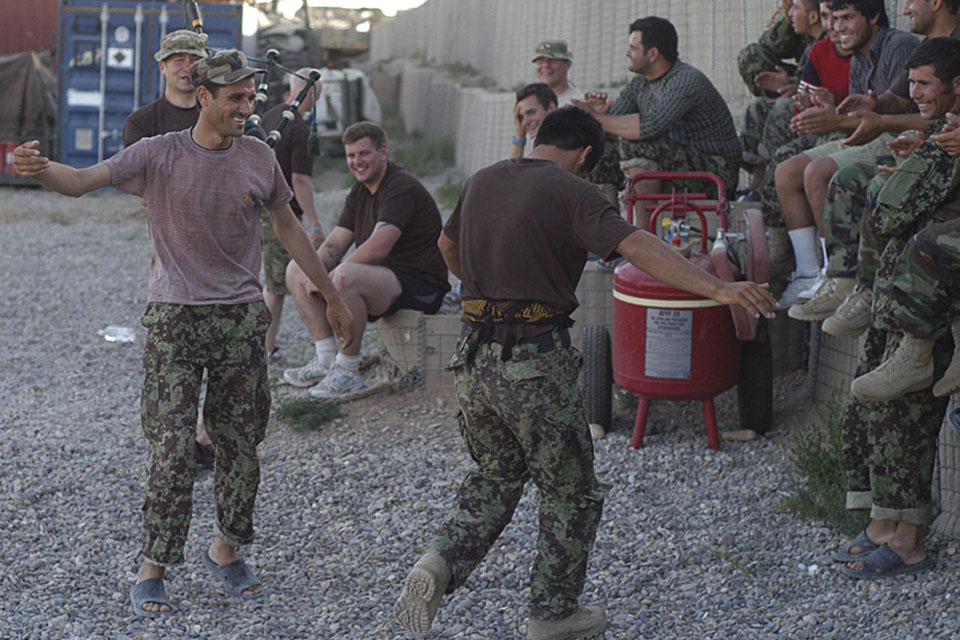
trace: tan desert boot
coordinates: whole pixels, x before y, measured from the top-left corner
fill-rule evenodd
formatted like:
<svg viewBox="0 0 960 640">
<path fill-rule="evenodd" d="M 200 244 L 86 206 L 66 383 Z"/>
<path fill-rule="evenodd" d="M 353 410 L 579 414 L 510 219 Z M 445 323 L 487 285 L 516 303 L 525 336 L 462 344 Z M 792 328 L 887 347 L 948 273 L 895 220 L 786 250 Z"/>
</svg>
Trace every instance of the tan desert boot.
<svg viewBox="0 0 960 640">
<path fill-rule="evenodd" d="M 411 633 L 421 636 L 425 635 L 429 630 L 450 579 L 451 572 L 445 560 L 436 553 L 428 552 L 419 559 L 405 580 L 402 592 L 394 607 L 395 617 L 402 627 Z"/>
<path fill-rule="evenodd" d="M 960 318 L 953 321 L 951 327 L 954 343 L 954 351 L 951 363 L 940 380 L 934 385 L 933 390 L 935 396 L 940 397 L 946 396 L 960 390 Z"/>
<path fill-rule="evenodd" d="M 874 370 L 855 379 L 851 386 L 851 391 L 858 397 L 865 400 L 884 401 L 893 399 L 913 391 L 917 391 L 932 386 L 934 367 L 932 353 L 935 342 L 931 340 L 921 340 L 909 334 L 905 334 L 894 354 Z"/>
<path fill-rule="evenodd" d="M 570 640 L 582 638 L 590 638 L 602 632 L 606 626 L 606 615 L 602 608 L 594 606 L 580 606 L 572 615 L 556 620 L 550 620 L 530 619 L 528 626 L 527 640 Z"/>
</svg>

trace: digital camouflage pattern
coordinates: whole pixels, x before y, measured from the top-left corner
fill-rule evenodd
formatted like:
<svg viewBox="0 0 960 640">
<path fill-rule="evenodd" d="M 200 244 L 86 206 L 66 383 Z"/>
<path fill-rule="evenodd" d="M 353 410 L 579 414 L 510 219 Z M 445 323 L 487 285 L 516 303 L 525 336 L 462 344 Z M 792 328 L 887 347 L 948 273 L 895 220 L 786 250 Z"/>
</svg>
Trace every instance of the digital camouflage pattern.
<svg viewBox="0 0 960 640">
<path fill-rule="evenodd" d="M 603 152 L 597 164 L 585 178 L 589 181 L 597 185 L 605 192 L 612 193 L 619 193 L 625 186 L 625 177 L 620 167 L 621 156 L 620 147 L 620 138 L 606 133 Z"/>
<path fill-rule="evenodd" d="M 868 200 L 868 190 L 876 195 L 889 176 L 880 172 L 876 164 L 859 162 L 849 165 L 838 170 L 830 180 L 822 219 L 827 254 L 826 277 L 855 277 L 857 272 L 861 223 Z"/>
<path fill-rule="evenodd" d="M 577 379 L 583 358 L 575 348 L 560 346 L 559 333 L 554 331 L 554 349 L 540 354 L 536 344 L 516 344 L 508 361 L 502 359 L 502 346 L 494 342 L 479 345 L 472 367 L 465 366 L 470 336 L 462 338 L 448 368 L 454 370 L 461 434 L 477 467 L 460 485 L 455 503 L 429 550 L 442 556 L 452 571 L 448 593 L 462 585 L 510 521 L 528 480 L 532 479 L 540 492 L 538 549 L 531 573 L 531 618 L 560 619 L 575 611 L 584 584 L 588 555 L 592 548 L 606 490 L 594 475 L 592 445 Z"/>
<path fill-rule="evenodd" d="M 778 97 L 770 92 L 765 92 L 755 85 L 754 78 L 760 71 L 775 71 L 777 66 L 783 67 L 791 76 L 795 74 L 797 67 L 784 61 L 788 59 L 800 59 L 812 43 L 812 39 L 798 34 L 794 31 L 792 24 L 782 9 L 778 9 L 767 28 L 761 35 L 758 41 L 747 46 L 738 55 L 738 69 L 743 80 L 752 94 L 759 97 Z"/>
<path fill-rule="evenodd" d="M 627 174 L 631 173 L 629 169 L 637 168 L 644 171 L 705 171 L 713 173 L 720 177 L 725 186 L 728 198 L 734 197 L 739 177 L 739 166 L 727 162 L 722 156 L 705 154 L 692 145 L 681 145 L 663 134 L 647 140 L 637 141 L 621 140 L 620 153 L 620 168 Z M 701 180 L 663 180 L 659 191 L 666 193 L 674 191 L 706 192 L 708 198 L 717 199 L 716 186 Z"/>
<path fill-rule="evenodd" d="M 851 509 L 871 509 L 872 518 L 907 522 L 923 526 L 931 523 L 933 512 L 930 490 L 938 436 L 950 398 L 936 398 L 928 387 L 889 401 L 864 401 L 849 393 L 842 426 L 842 454 L 848 482 L 847 507 Z M 870 326 L 860 353 L 856 375 L 863 375 L 891 356 L 899 343 L 901 334 Z M 935 379 L 939 378 L 948 365 L 953 352 L 952 341 L 948 333 L 936 343 L 934 351 Z"/>
<path fill-rule="evenodd" d="M 272 222 L 266 210 L 261 208 L 260 215 L 260 235 L 265 281 L 265 289 L 272 294 L 281 295 L 288 295 L 289 291 L 286 286 L 285 275 L 287 267 L 292 258 L 276 235 Z"/>
<path fill-rule="evenodd" d="M 948 222 L 930 225 L 911 238 L 898 260 L 891 283 L 892 303 L 892 312 L 900 328 L 917 337 L 928 340 L 936 340 L 949 331 L 951 321 L 960 316 L 960 216 Z"/>
<path fill-rule="evenodd" d="M 141 323 L 149 330 L 144 353 L 144 380 L 141 401 L 141 424 L 148 443 L 147 475 L 142 517 L 144 537 L 142 554 L 148 561 L 163 566 L 180 564 L 184 561 L 183 550 L 190 523 L 195 470 L 194 439 L 203 368 L 209 371 L 203 414 L 204 424 L 215 446 L 214 490 L 216 505 L 216 534 L 237 546 L 248 543 L 253 539 L 253 511 L 260 475 L 257 447 L 265 435 L 271 400 L 267 380 L 264 339 L 271 315 L 263 302 L 233 305 L 182 305 L 150 302 Z"/>
<path fill-rule="evenodd" d="M 790 128 L 790 122 L 794 114 L 794 101 L 790 98 L 781 98 L 772 104 L 765 98 L 755 98 L 748 103 L 744 116 L 744 123 L 740 136 L 744 151 L 743 156 L 744 167 L 749 170 L 756 166 L 765 166 L 778 148 L 796 138 L 796 134 Z"/>
</svg>

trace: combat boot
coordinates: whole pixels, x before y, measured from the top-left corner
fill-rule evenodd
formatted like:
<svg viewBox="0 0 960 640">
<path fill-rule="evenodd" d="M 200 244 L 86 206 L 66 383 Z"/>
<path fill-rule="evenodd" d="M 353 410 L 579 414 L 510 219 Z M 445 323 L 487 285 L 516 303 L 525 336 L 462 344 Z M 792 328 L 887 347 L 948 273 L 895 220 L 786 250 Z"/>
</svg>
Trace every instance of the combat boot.
<svg viewBox="0 0 960 640">
<path fill-rule="evenodd" d="M 528 625 L 527 640 L 571 640 L 581 638 L 590 638 L 602 632 L 606 626 L 606 614 L 602 608 L 594 606 L 580 606 L 572 615 L 556 620 L 543 620 L 531 618 Z"/>
<path fill-rule="evenodd" d="M 422 636 L 428 632 L 451 577 L 451 571 L 445 560 L 436 553 L 428 552 L 419 559 L 405 580 L 402 592 L 394 607 L 394 616 L 402 627 L 411 633 Z"/>
<path fill-rule="evenodd" d="M 794 304 L 788 311 L 788 316 L 797 320 L 810 322 L 823 320 L 831 316 L 846 299 L 849 294 L 854 290 L 854 278 L 837 278 L 827 278 L 827 279 L 812 298 L 806 302 Z"/>
<path fill-rule="evenodd" d="M 933 387 L 934 396 L 941 397 L 949 395 L 960 389 L 960 318 L 953 321 L 951 328 L 954 344 L 954 353 L 950 364 L 943 376 Z"/>
<path fill-rule="evenodd" d="M 871 311 L 873 298 L 873 289 L 858 284 L 833 314 L 824 320 L 821 326 L 821 330 L 829 334 L 840 337 L 857 337 L 869 327 L 872 315 Z"/>
<path fill-rule="evenodd" d="M 884 401 L 894 399 L 907 393 L 927 388 L 933 383 L 934 367 L 932 353 L 935 341 L 918 339 L 910 334 L 905 334 L 894 354 L 874 370 L 855 379 L 851 386 L 851 391 L 858 397 L 865 400 Z"/>
</svg>

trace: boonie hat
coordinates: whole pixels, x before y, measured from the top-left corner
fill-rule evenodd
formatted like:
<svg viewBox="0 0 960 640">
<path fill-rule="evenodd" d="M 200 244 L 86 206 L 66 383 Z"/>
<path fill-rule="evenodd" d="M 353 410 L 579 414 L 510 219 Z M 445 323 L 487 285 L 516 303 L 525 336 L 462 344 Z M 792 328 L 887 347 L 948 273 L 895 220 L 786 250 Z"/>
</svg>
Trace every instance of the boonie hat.
<svg viewBox="0 0 960 640">
<path fill-rule="evenodd" d="M 193 63 L 190 69 L 190 78 L 193 86 L 198 87 L 203 84 L 210 83 L 218 85 L 229 85 L 251 76 L 258 72 L 258 70 L 247 66 L 247 59 L 244 53 L 238 50 L 221 50 Z"/>
<path fill-rule="evenodd" d="M 208 38 L 207 34 L 201 34 L 185 29 L 181 29 L 165 34 L 161 40 L 160 48 L 154 55 L 155 60 L 162 61 L 171 56 L 183 53 L 193 55 L 202 58 L 207 56 L 207 46 Z"/>
<path fill-rule="evenodd" d="M 572 61 L 572 52 L 570 52 L 566 41 L 562 40 L 544 40 L 538 44 L 535 50 L 535 56 L 531 62 L 536 62 L 537 59 L 544 57 L 551 59 L 558 59 Z"/>
</svg>

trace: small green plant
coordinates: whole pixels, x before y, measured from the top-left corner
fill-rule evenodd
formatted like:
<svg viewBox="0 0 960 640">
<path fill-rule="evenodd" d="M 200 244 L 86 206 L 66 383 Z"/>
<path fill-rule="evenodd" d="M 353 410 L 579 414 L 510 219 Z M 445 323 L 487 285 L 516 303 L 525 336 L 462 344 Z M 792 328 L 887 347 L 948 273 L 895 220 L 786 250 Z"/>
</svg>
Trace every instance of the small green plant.
<svg viewBox="0 0 960 640">
<path fill-rule="evenodd" d="M 275 414 L 290 425 L 291 429 L 297 432 L 316 431 L 325 423 L 344 415 L 339 404 L 333 401 L 319 402 L 306 398 L 296 397 L 298 398 L 286 398 L 279 401 Z"/>
<path fill-rule="evenodd" d="M 454 182 L 449 176 L 446 180 L 437 190 L 437 199 L 442 209 L 452 209 L 456 206 L 463 188 L 463 180 Z"/>
<path fill-rule="evenodd" d="M 398 149 L 394 155 L 396 162 L 401 166 L 416 175 L 422 177 L 436 174 L 454 165 L 455 161 L 455 143 L 452 136 L 428 136 L 409 141 Z"/>
<path fill-rule="evenodd" d="M 824 520 L 828 525 L 846 535 L 854 535 L 865 527 L 870 518 L 867 512 L 850 511 L 845 508 L 847 480 L 843 465 L 841 449 L 841 430 L 842 416 L 839 402 L 835 400 L 827 404 L 827 415 L 822 428 L 815 424 L 792 430 L 794 462 L 794 467 L 791 474 L 794 486 L 790 494 L 783 499 L 784 506 L 791 511 L 804 517 Z"/>
</svg>

